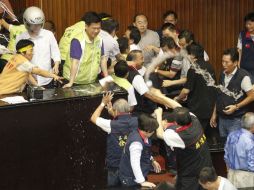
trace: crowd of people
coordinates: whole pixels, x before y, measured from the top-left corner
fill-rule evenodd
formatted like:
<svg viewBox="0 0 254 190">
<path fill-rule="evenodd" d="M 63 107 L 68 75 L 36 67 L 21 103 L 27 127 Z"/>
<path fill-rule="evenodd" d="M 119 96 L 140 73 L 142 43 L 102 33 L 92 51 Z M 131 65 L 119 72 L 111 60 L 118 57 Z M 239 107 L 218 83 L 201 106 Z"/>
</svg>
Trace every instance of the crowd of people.
<svg viewBox="0 0 254 190">
<path fill-rule="evenodd" d="M 138 13 L 134 17 L 123 36 L 117 36 L 119 24 L 112 16 L 106 13 L 86 12 L 79 22 L 67 27 L 58 45 L 54 34 L 56 25 L 51 21 L 45 22 L 44 12 L 38 7 L 28 7 L 19 22 L 1 19 L 0 25 L 9 32 L 9 42 L 7 46 L 8 53 L 3 53 L 0 63 L 2 68 L 0 75 L 0 95 L 5 95 L 22 92 L 27 84 L 47 88 L 56 88 L 55 81 L 59 81 L 58 88 L 70 88 L 77 85 L 82 85 L 99 82 L 106 91 L 101 102 L 91 116 L 91 121 L 108 134 L 106 162 L 108 173 L 108 186 L 139 186 L 183 190 L 196 190 L 200 189 L 217 190 L 234 190 L 238 188 L 254 188 L 254 113 L 248 111 L 248 106 L 254 99 L 254 12 L 248 13 L 244 19 L 246 27 L 239 35 L 237 47 L 228 48 L 223 52 L 222 61 L 223 70 L 217 83 L 213 66 L 209 61 L 209 56 L 202 46 L 195 41 L 194 34 L 188 30 L 182 30 L 177 24 L 178 18 L 176 13 L 170 10 L 163 15 L 164 23 L 158 31 L 148 30 L 148 20 L 146 15 Z M 169 168 L 176 171 L 177 177 L 175 186 L 166 183 L 158 186 L 148 181 L 147 176 L 151 170 L 157 173 L 161 172 L 161 167 L 152 154 L 151 146 L 155 141 L 159 141 L 166 151 L 165 157 Z M 219 143 L 225 144 L 225 162 L 228 169 L 228 179 L 217 175 L 212 162 L 209 146 Z M 113 83 L 126 90 L 128 94 L 127 99 L 121 99 L 111 102 L 114 94 L 106 89 Z M 102 118 L 101 113 L 105 107 L 112 118 Z M 218 129 L 220 138 L 215 135 Z"/>
</svg>

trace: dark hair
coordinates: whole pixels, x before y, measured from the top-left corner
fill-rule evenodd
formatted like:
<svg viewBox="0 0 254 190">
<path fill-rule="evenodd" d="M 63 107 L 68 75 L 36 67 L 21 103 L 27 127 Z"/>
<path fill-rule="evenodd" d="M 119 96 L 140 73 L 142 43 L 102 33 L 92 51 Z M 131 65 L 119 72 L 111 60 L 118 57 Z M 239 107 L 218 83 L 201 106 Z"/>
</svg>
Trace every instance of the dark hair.
<svg viewBox="0 0 254 190">
<path fill-rule="evenodd" d="M 204 48 L 202 46 L 195 42 L 194 42 L 190 44 L 186 47 L 186 49 L 189 55 L 193 55 L 196 59 L 204 59 Z"/>
<path fill-rule="evenodd" d="M 129 61 L 134 61 L 135 60 L 137 56 L 135 56 L 139 53 L 143 54 L 142 53 L 142 51 L 140 50 L 133 50 L 130 52 L 129 53 L 127 56 L 126 60 Z"/>
<path fill-rule="evenodd" d="M 174 24 L 170 23 L 164 23 L 161 28 L 162 32 L 163 31 L 167 29 L 170 31 L 176 31 L 176 28 Z"/>
<path fill-rule="evenodd" d="M 117 41 L 119 45 L 120 52 L 123 54 L 126 53 L 127 49 L 129 48 L 129 44 L 128 39 L 127 37 L 121 37 L 117 39 Z"/>
<path fill-rule="evenodd" d="M 205 167 L 200 171 L 199 176 L 199 181 L 203 184 L 207 183 L 208 182 L 214 182 L 216 181 L 218 177 L 214 168 L 212 167 Z"/>
<path fill-rule="evenodd" d="M 104 30 L 110 34 L 115 30 L 116 31 L 117 31 L 119 27 L 119 24 L 116 20 L 109 18 L 106 19 L 101 21 L 101 29 Z"/>
<path fill-rule="evenodd" d="M 167 120 L 167 122 L 174 122 L 175 120 L 174 112 L 163 112 L 162 118 L 163 120 Z"/>
<path fill-rule="evenodd" d="M 114 67 L 114 71 L 116 76 L 122 78 L 124 78 L 127 74 L 129 72 L 129 68 L 127 62 L 123 60 L 121 60 L 117 62 Z"/>
<path fill-rule="evenodd" d="M 140 13 L 136 14 L 133 18 L 133 22 L 136 22 L 136 18 L 139 16 L 143 16 L 147 19 L 145 20 L 148 20 L 146 15 L 143 14 L 143 13 Z"/>
<path fill-rule="evenodd" d="M 247 14 L 244 18 L 244 22 L 251 21 L 253 22 L 254 20 L 254 12 L 251 12 Z"/>
<path fill-rule="evenodd" d="M 189 43 L 192 41 L 193 43 L 195 41 L 194 36 L 194 35 L 191 31 L 187 30 L 183 30 L 179 33 L 178 38 L 180 39 L 184 38 L 188 44 Z"/>
<path fill-rule="evenodd" d="M 192 122 L 190 113 L 188 109 L 184 107 L 178 107 L 174 109 L 174 113 L 175 121 L 178 125 L 182 126 L 190 124 Z"/>
<path fill-rule="evenodd" d="M 130 30 L 130 40 L 131 38 L 134 42 L 134 44 L 138 44 L 141 39 L 141 35 L 140 32 L 137 27 L 136 27 L 132 25 L 131 25 L 126 29 Z"/>
<path fill-rule="evenodd" d="M 150 115 L 145 113 L 141 113 L 138 117 L 138 128 L 143 131 L 148 132 L 150 133 L 155 131 L 158 127 L 159 125 L 156 119 L 154 118 Z"/>
<path fill-rule="evenodd" d="M 55 23 L 51 20 L 47 20 L 46 22 L 45 20 L 44 27 L 45 27 L 46 23 L 50 24 L 49 25 L 49 28 L 45 28 L 45 29 L 49 30 L 53 32 L 56 32 L 56 28 Z"/>
<path fill-rule="evenodd" d="M 165 47 L 166 46 L 170 49 L 177 48 L 178 47 L 175 42 L 173 38 L 171 37 L 164 37 L 161 39 L 160 46 L 161 47 Z"/>
<path fill-rule="evenodd" d="M 230 55 L 232 63 L 233 62 L 240 60 L 239 59 L 239 53 L 237 49 L 238 48 L 230 48 L 225 50 L 224 49 L 223 55 Z"/>
<path fill-rule="evenodd" d="M 22 39 L 18 41 L 16 45 L 16 49 L 19 54 L 20 52 L 19 51 L 20 49 L 30 45 L 34 46 L 34 43 L 30 40 L 26 39 Z"/>
<path fill-rule="evenodd" d="M 168 10 L 163 14 L 163 18 L 164 20 L 167 16 L 172 15 L 173 15 L 175 19 L 178 19 L 178 16 L 176 12 L 172 10 Z"/>
<path fill-rule="evenodd" d="M 85 22 L 88 26 L 92 24 L 93 23 L 100 23 L 101 21 L 100 17 L 99 16 L 96 12 L 89 12 L 85 13 L 85 14 L 82 20 L 85 21 Z"/>
</svg>

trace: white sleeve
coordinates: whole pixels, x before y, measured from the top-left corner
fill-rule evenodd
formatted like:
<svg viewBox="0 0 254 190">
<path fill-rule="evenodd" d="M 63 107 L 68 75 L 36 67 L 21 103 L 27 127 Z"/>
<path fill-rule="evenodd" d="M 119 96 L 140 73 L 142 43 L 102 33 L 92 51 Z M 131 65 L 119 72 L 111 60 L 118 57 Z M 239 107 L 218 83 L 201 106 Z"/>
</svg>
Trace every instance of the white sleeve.
<svg viewBox="0 0 254 190">
<path fill-rule="evenodd" d="M 147 92 L 149 91 L 149 90 L 142 76 L 140 75 L 136 75 L 133 80 L 132 83 L 133 86 L 141 96 Z"/>
<path fill-rule="evenodd" d="M 112 48 L 113 52 L 114 57 L 115 56 L 121 53 L 120 52 L 118 41 L 117 43 L 116 39 L 113 44 L 113 50 Z"/>
<path fill-rule="evenodd" d="M 109 134 L 111 133 L 111 124 L 110 126 L 111 120 L 103 119 L 105 118 L 98 117 L 96 120 L 96 125 L 101 128 L 101 129 Z"/>
<path fill-rule="evenodd" d="M 171 147 L 175 147 L 184 149 L 185 147 L 185 145 L 183 141 L 180 137 L 175 131 L 171 129 L 167 129 L 163 134 L 164 141 L 165 141 L 167 145 Z"/>
<path fill-rule="evenodd" d="M 54 62 L 58 61 L 60 62 L 61 60 L 60 56 L 60 52 L 57 42 L 53 33 L 51 31 L 49 35 L 50 42 L 51 58 L 52 58 Z"/>
<path fill-rule="evenodd" d="M 23 63 L 18 66 L 17 69 L 18 71 L 31 73 L 33 68 L 36 66 L 31 63 L 32 62 L 27 61 Z"/>
<path fill-rule="evenodd" d="M 145 179 L 142 172 L 141 167 L 140 161 L 141 157 L 141 155 L 143 148 L 142 144 L 139 142 L 132 142 L 129 148 L 130 154 L 130 161 L 133 173 L 135 177 L 135 181 L 138 183 L 141 183 L 145 181 Z"/>
<path fill-rule="evenodd" d="M 131 88 L 128 89 L 128 102 L 129 106 L 133 106 L 137 105 L 137 101 L 135 95 L 134 89 L 132 85 Z"/>
<path fill-rule="evenodd" d="M 241 33 L 240 33 L 238 38 L 237 47 L 238 49 L 242 50 L 242 44 Z"/>
<path fill-rule="evenodd" d="M 108 76 L 103 78 L 99 80 L 100 85 L 103 87 L 107 84 L 106 83 L 114 81 L 112 77 L 109 75 Z"/>
<path fill-rule="evenodd" d="M 251 80 L 249 76 L 245 76 L 242 81 L 241 84 L 241 89 L 245 91 L 243 92 L 247 92 L 251 90 L 252 89 L 252 85 Z"/>
</svg>

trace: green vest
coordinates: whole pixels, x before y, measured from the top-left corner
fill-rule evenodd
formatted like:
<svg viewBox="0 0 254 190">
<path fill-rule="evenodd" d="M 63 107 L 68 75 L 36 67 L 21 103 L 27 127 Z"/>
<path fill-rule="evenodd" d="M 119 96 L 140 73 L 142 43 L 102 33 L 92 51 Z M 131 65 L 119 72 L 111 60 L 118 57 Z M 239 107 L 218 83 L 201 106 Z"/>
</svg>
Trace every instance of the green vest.
<svg viewBox="0 0 254 190">
<path fill-rule="evenodd" d="M 127 92 L 129 88 L 130 89 L 132 85 L 130 83 L 127 79 L 118 77 L 114 74 L 111 75 L 115 83 L 119 86 L 123 88 L 124 88 Z"/>
<path fill-rule="evenodd" d="M 95 82 L 97 78 L 100 69 L 101 53 L 102 42 L 101 38 L 97 36 L 92 43 L 91 41 L 90 41 L 85 31 L 75 36 L 75 39 L 79 40 L 82 50 L 82 55 L 80 59 L 79 65 L 76 77 L 75 78 L 74 83 L 79 84 L 87 84 Z M 63 69 L 63 77 L 69 80 L 70 80 L 70 73 L 72 62 L 71 63 L 70 51 L 70 47 L 69 49 Z"/>
<path fill-rule="evenodd" d="M 61 55 L 61 60 L 66 60 L 66 57 L 70 47 L 71 41 L 76 35 L 84 31 L 85 29 L 85 22 L 83 21 L 81 21 L 67 28 L 66 29 L 61 39 L 60 38 L 59 47 Z"/>
<path fill-rule="evenodd" d="M 10 29 L 10 38 L 7 48 L 12 51 L 15 51 L 16 47 L 15 49 L 16 41 L 16 37 L 26 31 L 26 29 L 24 25 L 23 24 L 21 25 L 12 25 Z M 1 58 L 6 60 L 9 61 L 10 59 L 13 55 L 14 54 L 3 54 Z"/>
</svg>

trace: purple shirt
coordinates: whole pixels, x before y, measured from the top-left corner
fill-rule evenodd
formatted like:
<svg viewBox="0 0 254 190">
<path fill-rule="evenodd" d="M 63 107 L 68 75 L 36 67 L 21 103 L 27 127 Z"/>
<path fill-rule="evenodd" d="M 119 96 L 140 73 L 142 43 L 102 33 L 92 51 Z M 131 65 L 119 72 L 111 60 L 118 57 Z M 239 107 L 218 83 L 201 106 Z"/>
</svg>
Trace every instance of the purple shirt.
<svg viewBox="0 0 254 190">
<path fill-rule="evenodd" d="M 70 49 L 70 56 L 73 60 L 74 59 L 80 60 L 80 59 L 82 55 L 82 50 L 80 42 L 75 37 L 73 40 L 72 38 Z M 101 56 L 105 55 L 104 54 L 104 46 L 102 42 L 101 51 Z"/>
</svg>

